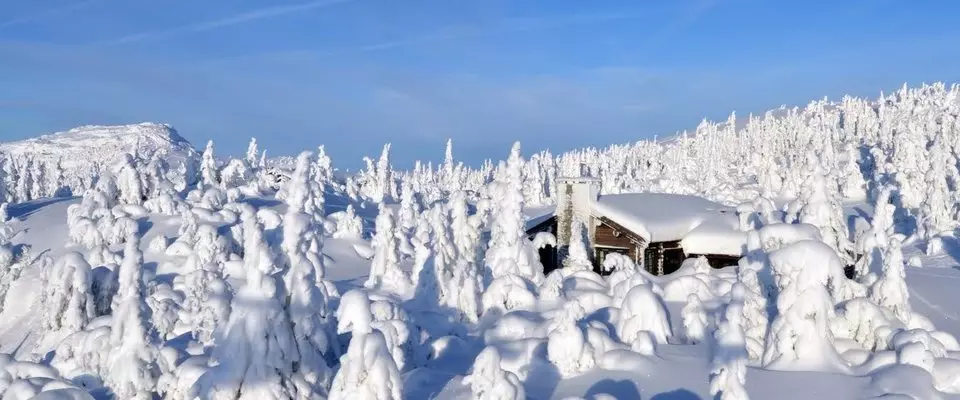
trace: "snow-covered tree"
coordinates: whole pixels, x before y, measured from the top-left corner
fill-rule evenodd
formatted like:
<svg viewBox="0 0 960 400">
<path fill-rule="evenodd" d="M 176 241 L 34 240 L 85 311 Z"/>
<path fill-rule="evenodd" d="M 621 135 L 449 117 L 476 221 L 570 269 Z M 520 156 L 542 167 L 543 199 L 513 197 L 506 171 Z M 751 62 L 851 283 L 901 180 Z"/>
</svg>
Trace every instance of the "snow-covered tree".
<svg viewBox="0 0 960 400">
<path fill-rule="evenodd" d="M 42 320 L 44 328 L 52 330 L 66 330 L 70 332 L 75 332 L 84 328 L 89 321 L 95 314 L 94 306 L 95 302 L 91 293 L 91 267 L 79 252 L 69 252 L 60 257 L 53 266 L 45 271 L 43 285 L 43 307 Z"/>
<path fill-rule="evenodd" d="M 848 232 L 841 203 L 835 193 L 828 188 L 828 184 L 821 168 L 816 167 L 804 183 L 802 194 L 803 205 L 799 212 L 799 222 L 813 225 L 819 228 L 822 240 L 838 253 L 845 265 L 853 265 L 852 252 L 853 248 L 848 236 Z"/>
<path fill-rule="evenodd" d="M 731 290 L 731 302 L 727 304 L 716 328 L 713 333 L 714 339 L 712 366 L 710 377 L 710 393 L 716 400 L 749 400 L 748 395 L 744 387 L 746 377 L 748 354 L 746 347 L 746 340 L 742 326 L 743 300 L 743 294 L 747 289 L 738 282 Z"/>
<path fill-rule="evenodd" d="M 747 231 L 747 254 L 739 261 L 738 276 L 738 281 L 744 288 L 742 309 L 743 313 L 743 321 L 742 328 L 746 337 L 746 346 L 751 362 L 760 362 L 763 354 L 765 342 L 768 330 L 768 322 L 773 310 L 769 308 L 770 301 L 774 299 L 771 294 L 773 282 L 761 282 L 760 277 L 761 272 L 767 275 L 772 274 L 767 256 L 763 250 L 760 236 L 758 231 Z"/>
<path fill-rule="evenodd" d="M 776 301 L 777 315 L 771 326 L 763 359 L 765 367 L 790 370 L 799 368 L 810 370 L 844 371 L 846 367 L 833 345 L 833 336 L 829 327 L 830 321 L 834 316 L 834 301 L 828 288 L 828 284 L 842 274 L 842 265 L 835 252 L 828 246 L 821 242 L 813 240 L 804 240 L 786 246 L 770 254 L 769 258 L 779 291 Z"/>
<path fill-rule="evenodd" d="M 147 334 L 145 319 L 146 304 L 144 296 L 142 277 L 143 256 L 139 249 L 139 236 L 134 235 L 126 241 L 123 260 L 120 266 L 118 275 L 119 287 L 113 306 L 113 325 L 110 338 L 112 350 L 109 357 L 110 373 L 105 380 L 107 385 L 118 398 L 151 400 L 158 374 L 155 363 L 156 351 Z"/>
<path fill-rule="evenodd" d="M 905 324 L 910 323 L 912 316 L 911 307 L 909 301 L 909 291 L 906 284 L 905 277 L 904 261 L 901 246 L 901 238 L 895 235 L 887 244 L 882 263 L 882 273 L 879 279 L 874 285 L 869 297 L 877 304 L 893 311 L 894 315 Z"/>
<path fill-rule="evenodd" d="M 447 305 L 459 311 L 462 318 L 468 322 L 476 322 L 479 316 L 481 308 L 481 297 L 483 289 L 483 277 L 482 266 L 477 258 L 480 238 L 480 234 L 467 214 L 466 203 L 462 192 L 455 192 L 450 199 L 450 228 L 453 242 L 456 247 L 456 259 L 452 271 L 453 275 L 445 297 Z"/>
<path fill-rule="evenodd" d="M 313 164 L 312 175 L 317 182 L 324 185 L 328 185 L 333 183 L 333 170 L 332 161 L 326 150 L 324 145 L 318 146 L 315 163 Z"/>
<path fill-rule="evenodd" d="M 399 236 L 401 253 L 407 255 L 412 255 L 412 250 L 410 242 L 410 237 L 416 225 L 417 218 L 420 213 L 420 206 L 416 200 L 414 192 L 409 177 L 405 176 L 401 181 L 401 195 L 398 219 L 398 234 Z"/>
<path fill-rule="evenodd" d="M 347 352 L 340 358 L 340 368 L 333 381 L 329 395 L 329 400 L 368 400 L 391 399 L 398 400 L 402 398 L 402 381 L 399 369 L 389 351 L 385 337 L 380 331 L 374 330 L 369 299 L 363 292 L 355 290 L 345 294 L 341 299 L 341 305 L 338 311 L 338 318 L 341 322 L 338 332 L 351 331 L 352 335 Z"/>
<path fill-rule="evenodd" d="M 286 309 L 293 327 L 293 334 L 299 356 L 294 372 L 298 374 L 306 385 L 297 388 L 299 393 L 306 392 L 321 396 L 333 377 L 328 363 L 336 359 L 338 347 L 333 345 L 334 337 L 328 321 L 328 310 L 329 294 L 325 291 L 328 285 L 318 284 L 323 278 L 324 268 L 319 250 L 322 244 L 317 236 L 319 230 L 312 217 L 306 213 L 307 205 L 312 203 L 310 185 L 314 183 L 309 179 L 310 169 L 310 154 L 304 151 L 297 159 L 296 168 L 291 177 L 287 199 L 288 206 L 283 223 L 283 238 L 281 246 L 287 264 L 284 279 L 287 291 Z"/>
<path fill-rule="evenodd" d="M 536 265 L 534 251 L 527 241 L 524 228 L 523 201 L 522 189 L 523 181 L 523 162 L 520 152 L 520 145 L 518 141 L 513 146 L 507 163 L 502 165 L 501 172 L 491 188 L 491 198 L 493 202 L 492 222 L 490 228 L 490 243 L 485 255 L 485 260 L 492 278 L 497 278 L 510 274 L 516 274 L 537 283 L 543 280 L 541 265 Z"/>
<path fill-rule="evenodd" d="M 395 291 L 403 293 L 411 286 L 410 280 L 399 266 L 399 246 L 395 230 L 397 229 L 393 209 L 388 207 L 382 207 L 375 223 L 376 232 L 372 242 L 375 253 L 371 266 L 369 277 L 365 283 L 365 287 Z"/>
<path fill-rule="evenodd" d="M 215 187 L 219 185 L 219 172 L 217 168 L 214 152 L 214 145 L 212 140 L 209 140 L 202 155 L 202 159 L 200 167 L 200 184 L 209 187 Z"/>
<path fill-rule="evenodd" d="M 281 287 L 272 275 L 277 272 L 274 255 L 265 241 L 262 227 L 253 212 L 249 210 L 242 215 L 244 227 L 244 267 L 246 282 L 238 291 L 232 302 L 229 320 L 218 335 L 217 345 L 214 349 L 211 361 L 212 368 L 197 380 L 193 391 L 201 398 L 232 399 L 283 399 L 296 397 L 295 386 L 287 380 L 293 376 L 293 364 L 299 360 L 295 341 L 290 324 L 279 297 Z"/>
<path fill-rule="evenodd" d="M 703 305 L 699 297 L 696 293 L 690 293 L 687 299 L 687 303 L 684 306 L 681 311 L 685 335 L 687 340 L 692 344 L 702 342 L 706 334 L 706 330 L 708 326 L 707 316 L 704 310 Z"/>
<path fill-rule="evenodd" d="M 257 140 L 255 137 L 250 140 L 244 159 L 249 167 L 254 168 L 258 166 L 259 153 Z"/>
<path fill-rule="evenodd" d="M 343 214 L 339 215 L 336 221 L 336 230 L 333 232 L 332 237 L 337 238 L 352 238 L 357 239 L 362 237 L 363 231 L 362 221 L 356 213 L 352 204 L 349 204 Z"/>
<path fill-rule="evenodd" d="M 930 165 L 925 174 L 925 188 L 919 211 L 919 223 L 923 238 L 929 240 L 942 233 L 951 231 L 958 226 L 953 217 L 954 201 L 951 197 L 951 178 L 956 178 L 958 174 L 955 161 L 949 155 L 942 140 L 936 140 L 930 147 L 927 160 Z"/>
<path fill-rule="evenodd" d="M 470 386 L 471 394 L 471 399 L 480 400 L 518 400 L 526 398 L 524 387 L 516 375 L 503 369 L 501 365 L 501 357 L 497 349 L 492 346 L 488 346 L 477 356 L 469 374 L 464 378 L 463 383 Z"/>
<path fill-rule="evenodd" d="M 618 335 L 623 342 L 630 345 L 634 350 L 647 355 L 654 355 L 656 344 L 667 344 L 667 338 L 672 337 L 672 331 L 666 308 L 661 298 L 648 285 L 639 284 L 631 288 L 625 297 L 621 306 L 619 319 L 616 327 Z"/>
<path fill-rule="evenodd" d="M 894 206 L 888 202 L 892 192 L 892 188 L 888 186 L 881 189 L 874 204 L 874 212 L 870 228 L 859 237 L 857 242 L 858 252 L 862 255 L 855 264 L 855 277 L 870 284 L 868 275 L 876 275 L 880 273 L 884 249 L 889 241 L 889 235 L 893 234 L 894 216 Z"/>
<path fill-rule="evenodd" d="M 144 195 L 141 178 L 135 160 L 131 154 L 124 154 L 123 160 L 117 168 L 116 179 L 120 197 L 119 199 L 121 203 L 138 205 L 142 203 Z"/>
<path fill-rule="evenodd" d="M 576 376 L 593 368 L 596 364 L 593 348 L 587 341 L 583 331 L 578 324 L 579 320 L 584 316 L 585 312 L 578 302 L 574 301 L 568 303 L 555 315 L 548 328 L 547 347 L 548 358 L 559 370 L 561 377 L 566 378 Z"/>
</svg>

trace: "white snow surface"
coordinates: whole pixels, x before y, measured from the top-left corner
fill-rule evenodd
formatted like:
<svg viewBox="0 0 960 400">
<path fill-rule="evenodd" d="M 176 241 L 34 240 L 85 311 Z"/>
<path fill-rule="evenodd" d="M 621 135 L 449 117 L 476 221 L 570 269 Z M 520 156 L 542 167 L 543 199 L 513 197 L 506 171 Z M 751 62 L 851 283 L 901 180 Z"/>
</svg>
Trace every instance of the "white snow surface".
<svg viewBox="0 0 960 400">
<path fill-rule="evenodd" d="M 19 141 L 0 143 L 0 152 L 17 155 L 29 155 L 45 163 L 54 163 L 60 160 L 67 176 L 94 170 L 99 165 L 106 168 L 118 161 L 126 154 L 138 153 L 141 159 L 148 160 L 155 154 L 166 160 L 173 169 L 182 161 L 191 172 L 201 157 L 191 143 L 179 135 L 171 125 L 148 122 L 136 124 L 109 126 L 90 125 Z"/>
<path fill-rule="evenodd" d="M 738 222 L 734 208 L 710 201 L 698 196 L 661 193 L 629 193 L 631 194 L 601 195 L 593 204 L 593 212 L 611 219 L 640 235 L 652 242 L 681 240 L 697 230 L 691 243 L 699 243 L 706 237 L 736 232 L 738 227 Z"/>
</svg>

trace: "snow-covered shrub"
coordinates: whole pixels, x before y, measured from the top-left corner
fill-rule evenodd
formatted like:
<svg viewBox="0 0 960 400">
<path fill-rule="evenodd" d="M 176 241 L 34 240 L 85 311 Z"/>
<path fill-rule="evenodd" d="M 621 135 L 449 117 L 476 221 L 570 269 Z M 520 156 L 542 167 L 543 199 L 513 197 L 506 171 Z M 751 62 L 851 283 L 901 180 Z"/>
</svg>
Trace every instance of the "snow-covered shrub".
<svg viewBox="0 0 960 400">
<path fill-rule="evenodd" d="M 649 286 L 640 284 L 633 287 L 626 295 L 620 308 L 620 315 L 617 324 L 617 332 L 621 341 L 632 346 L 636 350 L 648 347 L 647 339 L 652 339 L 655 344 L 666 344 L 669 337 L 673 335 L 668 314 L 662 299 L 652 291 Z"/>
<path fill-rule="evenodd" d="M 168 283 L 162 283 L 153 286 L 150 291 L 150 295 L 146 299 L 146 303 L 150 311 L 150 320 L 153 330 L 160 339 L 168 339 L 175 329 L 180 317 L 181 304 L 183 303 L 183 296 L 179 293 L 174 291 Z"/>
<path fill-rule="evenodd" d="M 554 317 L 548 328 L 547 349 L 547 357 L 558 369 L 561 376 L 565 378 L 575 376 L 595 367 L 594 350 L 587 341 L 583 331 L 579 325 L 579 320 L 583 317 L 584 311 L 577 302 L 569 302 Z"/>
<path fill-rule="evenodd" d="M 215 331 L 226 323 L 230 313 L 231 291 L 222 276 L 221 268 L 213 264 L 207 264 L 200 269 L 177 276 L 174 281 L 174 288 L 183 295 L 182 305 L 179 312 L 179 323 L 183 325 L 182 330 L 190 331 L 195 339 L 205 346 L 212 343 Z"/>
<path fill-rule="evenodd" d="M 369 300 L 363 292 L 356 290 L 343 294 L 337 313 L 339 323 L 338 332 L 352 332 L 347 352 L 340 358 L 340 368 L 333 380 L 329 395 L 330 400 L 341 399 L 345 400 L 360 399 L 400 399 L 402 394 L 402 381 L 399 369 L 389 351 L 385 337 L 381 332 L 373 329 L 373 323 Z"/>
<path fill-rule="evenodd" d="M 886 348 L 877 348 L 879 327 L 896 325 L 890 320 L 893 316 L 875 303 L 865 298 L 856 298 L 843 302 L 837 306 L 837 313 L 844 323 L 839 326 L 835 324 L 831 327 L 835 336 L 854 340 L 868 351 L 882 350 Z M 838 332 L 841 327 L 842 331 Z"/>
<path fill-rule="evenodd" d="M 34 262 L 30 246 L 24 245 L 14 247 L 9 243 L 0 243 L 0 313 L 5 309 L 8 301 L 8 293 L 12 284 L 19 279 L 23 270 Z M 50 260 L 47 256 L 40 259 L 44 263 L 39 266 L 45 269 Z"/>
<path fill-rule="evenodd" d="M 335 223 L 336 228 L 333 232 L 332 237 L 337 238 L 341 238 L 358 239 L 362 237 L 363 230 L 362 221 L 358 215 L 356 215 L 355 210 L 352 204 L 349 204 L 345 211 L 333 213 L 329 216 Z"/>
<path fill-rule="evenodd" d="M 63 379 L 59 373 L 52 367 L 31 362 L 14 360 L 12 356 L 0 353 L 0 395 L 3 399 L 16 400 L 36 399 L 40 400 L 71 399 L 92 399 L 92 397 L 69 382 Z"/>
<path fill-rule="evenodd" d="M 703 341 L 705 337 L 706 331 L 708 324 L 707 316 L 705 312 L 699 296 L 692 292 L 688 297 L 687 301 L 681 311 L 684 329 L 684 334 L 688 342 L 695 344 Z"/>
<path fill-rule="evenodd" d="M 501 365 L 501 356 L 495 347 L 490 346 L 481 351 L 476 358 L 469 375 L 464 378 L 463 383 L 470 386 L 472 399 L 511 400 L 517 400 L 526 398 L 523 386 L 516 375 L 503 369 Z"/>
<path fill-rule="evenodd" d="M 500 315 L 512 310 L 523 309 L 528 309 L 534 307 L 537 300 L 537 296 L 533 287 L 533 283 L 519 276 L 510 274 L 503 276 L 492 281 L 482 295 L 481 300 L 483 308 L 483 314 Z"/>
<path fill-rule="evenodd" d="M 782 248 L 770 254 L 770 261 L 780 293 L 776 299 L 777 315 L 772 324 L 764 356 L 764 365 L 770 368 L 785 370 L 810 370 L 846 371 L 847 368 L 832 344 L 833 337 L 829 328 L 831 319 L 835 318 L 833 298 L 827 288 L 828 283 L 839 275 L 842 280 L 842 268 L 834 251 L 821 241 L 800 241 Z"/>
</svg>

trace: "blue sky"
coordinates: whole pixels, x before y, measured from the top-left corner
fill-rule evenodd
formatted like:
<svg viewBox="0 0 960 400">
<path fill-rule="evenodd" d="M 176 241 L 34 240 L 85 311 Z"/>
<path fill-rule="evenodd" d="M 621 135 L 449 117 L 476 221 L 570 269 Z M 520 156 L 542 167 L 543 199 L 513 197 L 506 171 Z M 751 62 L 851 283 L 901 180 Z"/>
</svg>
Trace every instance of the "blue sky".
<svg viewBox="0 0 960 400">
<path fill-rule="evenodd" d="M 873 97 L 907 82 L 960 82 L 960 32 L 960 2 L 888 0 L 786 2 L 752 0 L 652 1 L 626 0 L 402 0 L 230 0 L 0 0 L 0 140 L 13 140 L 84 124 L 110 124 L 154 121 L 170 123 L 199 147 L 211 137 L 221 152 L 240 154 L 252 135 L 272 154 L 290 154 L 325 143 L 338 167 L 359 167 L 362 155 L 376 155 L 384 142 L 393 142 L 395 164 L 406 168 L 414 159 L 440 160 L 446 137 L 454 138 L 455 157 L 474 164 L 485 158 L 505 156 L 512 141 L 521 140 L 526 154 L 546 147 L 554 151 L 627 142 L 695 127 L 701 118 L 723 119 L 733 110 L 744 116 L 784 105 L 802 105 L 812 99 L 850 94 Z"/>
</svg>

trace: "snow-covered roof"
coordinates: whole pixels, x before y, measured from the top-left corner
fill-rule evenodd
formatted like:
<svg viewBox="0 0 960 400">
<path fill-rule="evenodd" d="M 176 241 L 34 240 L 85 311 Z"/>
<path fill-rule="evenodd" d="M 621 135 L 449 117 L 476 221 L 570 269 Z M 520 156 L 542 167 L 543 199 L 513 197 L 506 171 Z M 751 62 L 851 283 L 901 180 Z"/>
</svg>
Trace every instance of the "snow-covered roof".
<svg viewBox="0 0 960 400">
<path fill-rule="evenodd" d="M 526 218 L 525 225 L 525 230 L 531 229 L 554 216 L 555 212 L 555 205 L 547 205 L 545 206 L 525 208 L 523 212 Z"/>
<path fill-rule="evenodd" d="M 659 242 L 681 240 L 685 251 L 696 254 L 718 254 L 741 255 L 746 242 L 746 234 L 738 230 L 739 223 L 734 208 L 713 202 L 696 196 L 656 193 L 634 193 L 632 194 L 604 195 L 594 202 L 592 212 L 596 215 L 608 218 L 639 235 L 651 242 Z"/>
</svg>

